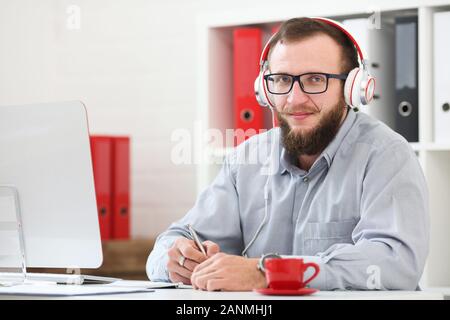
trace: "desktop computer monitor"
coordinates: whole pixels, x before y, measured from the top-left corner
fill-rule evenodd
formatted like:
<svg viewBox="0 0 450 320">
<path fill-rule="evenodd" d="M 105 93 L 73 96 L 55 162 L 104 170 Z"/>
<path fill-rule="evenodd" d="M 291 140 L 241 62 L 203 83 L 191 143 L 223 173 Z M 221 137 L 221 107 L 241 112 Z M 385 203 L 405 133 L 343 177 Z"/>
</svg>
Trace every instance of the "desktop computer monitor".
<svg viewBox="0 0 450 320">
<path fill-rule="evenodd" d="M 86 108 L 82 102 L 69 102 L 13 106 L 0 106 L 0 186 L 6 185 L 15 187 L 18 193 L 24 243 L 26 267 L 71 268 L 98 268 L 102 263 L 102 252 L 93 176 Z"/>
</svg>

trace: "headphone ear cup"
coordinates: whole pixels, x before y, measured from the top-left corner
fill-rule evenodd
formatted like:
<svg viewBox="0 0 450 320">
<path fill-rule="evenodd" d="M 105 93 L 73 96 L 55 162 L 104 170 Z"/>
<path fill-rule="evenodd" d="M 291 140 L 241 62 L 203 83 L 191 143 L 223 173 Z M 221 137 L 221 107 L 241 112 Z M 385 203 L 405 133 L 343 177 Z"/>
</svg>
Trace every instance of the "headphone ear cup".
<svg viewBox="0 0 450 320">
<path fill-rule="evenodd" d="M 344 94 L 345 100 L 348 105 L 353 108 L 359 107 L 361 103 L 360 94 L 361 82 L 363 78 L 363 71 L 359 68 L 355 68 L 350 71 L 347 77 L 344 87 Z"/>
<path fill-rule="evenodd" d="M 255 80 L 254 86 L 255 96 L 257 101 L 261 107 L 271 107 L 270 103 L 267 99 L 265 92 L 264 83 L 264 72 L 260 72 Z"/>
<path fill-rule="evenodd" d="M 260 72 L 255 80 L 254 84 L 254 88 L 255 96 L 257 101 L 260 106 L 264 107 L 264 95 L 262 91 L 263 88 L 261 86 L 261 72 Z"/>
<path fill-rule="evenodd" d="M 375 89 L 375 85 L 376 83 L 375 78 L 369 75 L 368 74 L 367 79 L 365 82 L 365 86 L 363 92 L 364 92 L 363 97 L 364 104 L 367 105 L 371 102 L 374 96 Z"/>
</svg>

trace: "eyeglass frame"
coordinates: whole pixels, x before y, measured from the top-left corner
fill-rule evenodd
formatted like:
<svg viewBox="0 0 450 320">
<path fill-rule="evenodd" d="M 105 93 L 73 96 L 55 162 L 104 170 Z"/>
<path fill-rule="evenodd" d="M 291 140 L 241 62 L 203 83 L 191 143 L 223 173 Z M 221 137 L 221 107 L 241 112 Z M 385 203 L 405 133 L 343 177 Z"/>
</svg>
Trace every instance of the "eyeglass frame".
<svg viewBox="0 0 450 320">
<path fill-rule="evenodd" d="M 266 86 L 269 93 L 276 95 L 285 95 L 290 93 L 291 92 L 295 82 L 298 82 L 301 89 L 305 94 L 320 94 L 326 92 L 328 88 L 329 79 L 331 78 L 336 79 L 342 80 L 346 80 L 348 76 L 349 75 L 344 73 L 342 74 L 335 74 L 320 72 L 308 72 L 295 76 L 290 74 L 284 73 L 274 73 L 268 74 L 263 77 L 265 81 Z M 309 92 L 305 91 L 305 90 L 301 81 L 300 82 L 300 77 L 309 74 L 315 74 L 324 75 L 326 78 L 326 85 L 324 90 L 319 92 Z M 290 87 L 288 91 L 284 93 L 274 93 L 270 91 L 268 84 L 268 77 L 273 76 L 275 75 L 285 75 L 289 76 L 293 78 L 293 80 Z"/>
</svg>

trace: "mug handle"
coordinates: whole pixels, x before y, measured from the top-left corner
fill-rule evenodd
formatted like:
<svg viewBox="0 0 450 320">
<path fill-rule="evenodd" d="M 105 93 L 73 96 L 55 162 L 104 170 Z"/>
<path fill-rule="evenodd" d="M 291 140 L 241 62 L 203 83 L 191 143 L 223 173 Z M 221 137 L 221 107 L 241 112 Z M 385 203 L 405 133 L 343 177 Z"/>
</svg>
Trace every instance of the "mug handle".
<svg viewBox="0 0 450 320">
<path fill-rule="evenodd" d="M 315 270 L 314 274 L 308 279 L 309 280 L 304 281 L 303 286 L 305 286 L 315 278 L 318 274 L 320 270 L 320 268 L 318 264 L 314 263 L 310 262 L 312 263 L 305 263 L 304 266 L 304 273 L 310 267 L 314 268 Z"/>
</svg>

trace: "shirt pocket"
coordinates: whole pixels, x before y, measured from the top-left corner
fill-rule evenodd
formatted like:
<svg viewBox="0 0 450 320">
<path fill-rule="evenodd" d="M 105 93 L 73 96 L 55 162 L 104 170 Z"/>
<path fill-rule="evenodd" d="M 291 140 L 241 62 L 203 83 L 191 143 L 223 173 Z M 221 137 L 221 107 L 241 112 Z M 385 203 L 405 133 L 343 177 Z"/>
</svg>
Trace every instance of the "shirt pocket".
<svg viewBox="0 0 450 320">
<path fill-rule="evenodd" d="M 343 220 L 337 222 L 315 223 L 307 223 L 305 227 L 303 239 L 304 239 L 304 255 L 315 255 L 326 250 L 334 244 L 343 243 L 354 243 L 352 239 L 352 233 L 356 225 L 356 220 Z"/>
</svg>

